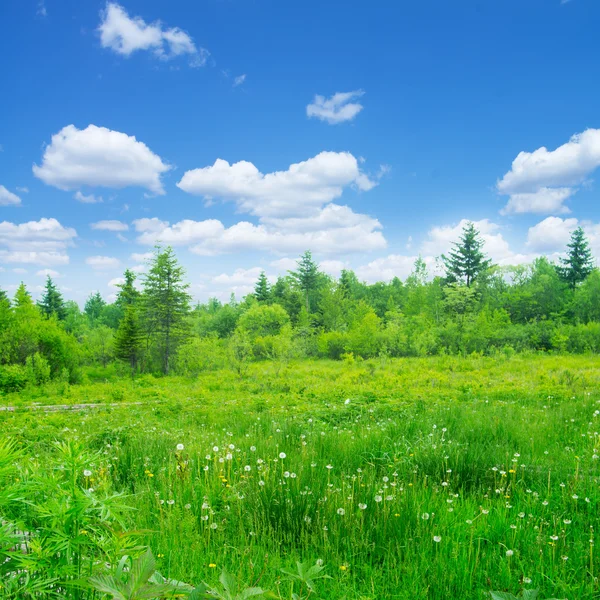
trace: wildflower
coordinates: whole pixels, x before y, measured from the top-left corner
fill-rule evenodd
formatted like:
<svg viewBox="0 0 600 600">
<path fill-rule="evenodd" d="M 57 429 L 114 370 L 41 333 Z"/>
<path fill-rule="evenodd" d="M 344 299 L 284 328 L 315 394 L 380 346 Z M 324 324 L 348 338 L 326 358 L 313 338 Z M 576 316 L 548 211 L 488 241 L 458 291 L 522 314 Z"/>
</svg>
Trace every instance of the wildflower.
<svg viewBox="0 0 600 600">
<path fill-rule="evenodd" d="M 245 471 L 247 472 L 251 471 L 251 467 L 250 465 L 246 465 L 244 468 Z"/>
<path fill-rule="evenodd" d="M 251 446 L 250 449 L 250 451 L 254 452 L 256 451 L 256 447 L 255 446 Z"/>
<path fill-rule="evenodd" d="M 281 459 L 285 459 L 286 458 L 286 454 L 283 452 L 282 451 L 279 455 L 280 460 Z"/>
<path fill-rule="evenodd" d="M 323 566 L 324 562 L 323 559 L 317 559 L 315 563 L 318 566 Z"/>
<path fill-rule="evenodd" d="M 265 482 L 262 480 L 261 479 L 258 483 L 261 487 L 265 485 Z"/>
<path fill-rule="evenodd" d="M 176 448 L 179 452 L 180 451 L 184 450 L 184 444 L 180 443 L 178 444 L 177 444 Z"/>
<path fill-rule="evenodd" d="M 212 523 L 210 526 L 211 529 L 216 530 L 218 526 L 217 523 Z"/>
<path fill-rule="evenodd" d="M 333 466 L 329 464 L 325 467 L 329 470 L 333 469 Z"/>
<path fill-rule="evenodd" d="M 216 453 L 219 452 L 219 447 L 217 446 L 213 446 L 212 450 Z"/>
<path fill-rule="evenodd" d="M 509 550 L 506 551 L 506 556 L 509 557 L 513 556 L 514 552 L 514 551 L 509 549 Z"/>
<path fill-rule="evenodd" d="M 234 450 L 235 449 L 235 445 L 234 444 L 230 444 L 229 447 L 230 450 Z"/>
<path fill-rule="evenodd" d="M 215 563 L 211 563 L 207 566 L 209 566 L 209 568 L 216 568 L 217 565 Z"/>
<path fill-rule="evenodd" d="M 343 565 L 340 565 L 339 569 L 342 571 L 346 571 L 347 570 L 347 566 Z"/>
<path fill-rule="evenodd" d="M 341 516 L 345 515 L 345 510 L 342 508 L 338 508 L 337 510 L 337 514 Z"/>
<path fill-rule="evenodd" d="M 175 503 L 176 502 L 172 499 L 169 499 L 167 502 L 168 505 L 174 505 Z"/>
<path fill-rule="evenodd" d="M 437 543 L 441 542 L 441 536 L 437 535 L 435 536 L 433 536 L 433 540 L 436 544 Z"/>
<path fill-rule="evenodd" d="M 86 469 L 83 471 L 83 475 L 88 478 L 91 477 L 92 473 L 90 470 Z"/>
<path fill-rule="evenodd" d="M 487 509 L 483 509 L 481 510 L 482 514 L 486 515 L 489 514 L 489 510 Z"/>
<path fill-rule="evenodd" d="M 564 518 L 563 523 L 567 525 L 570 524 L 571 524 L 572 521 L 569 519 L 565 519 Z"/>
<path fill-rule="evenodd" d="M 359 505 L 358 505 L 360 510 L 365 510 L 367 508 L 367 504 L 365 503 L 359 503 Z"/>
<path fill-rule="evenodd" d="M 531 584 L 532 580 L 531 578 L 527 577 L 523 577 L 523 583 L 526 584 Z"/>
<path fill-rule="evenodd" d="M 561 559 L 566 562 L 567 561 L 569 557 L 565 555 L 564 555 L 560 557 L 562 558 Z"/>
<path fill-rule="evenodd" d="M 349 405 L 350 403 L 350 399 L 348 399 L 350 398 L 346 399 L 344 403 L 345 405 Z"/>
<path fill-rule="evenodd" d="M 189 503 L 185 504 L 184 508 L 187 510 L 190 510 L 191 509 L 191 505 L 192 504 Z"/>
<path fill-rule="evenodd" d="M 380 503 L 382 500 L 383 499 L 381 495 L 376 495 L 374 498 L 375 502 Z"/>
<path fill-rule="evenodd" d="M 558 536 L 554 535 L 551 535 L 550 537 L 553 541 L 557 541 L 559 539 Z"/>
</svg>

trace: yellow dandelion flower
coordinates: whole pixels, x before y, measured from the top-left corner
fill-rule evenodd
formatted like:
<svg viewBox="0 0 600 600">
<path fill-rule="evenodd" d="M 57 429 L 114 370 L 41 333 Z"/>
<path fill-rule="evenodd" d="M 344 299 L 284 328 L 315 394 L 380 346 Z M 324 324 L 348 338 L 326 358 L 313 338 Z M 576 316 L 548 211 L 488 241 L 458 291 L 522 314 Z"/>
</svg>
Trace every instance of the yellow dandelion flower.
<svg viewBox="0 0 600 600">
<path fill-rule="evenodd" d="M 216 568 L 217 565 L 215 563 L 211 563 L 207 566 L 209 566 L 209 568 Z"/>
</svg>

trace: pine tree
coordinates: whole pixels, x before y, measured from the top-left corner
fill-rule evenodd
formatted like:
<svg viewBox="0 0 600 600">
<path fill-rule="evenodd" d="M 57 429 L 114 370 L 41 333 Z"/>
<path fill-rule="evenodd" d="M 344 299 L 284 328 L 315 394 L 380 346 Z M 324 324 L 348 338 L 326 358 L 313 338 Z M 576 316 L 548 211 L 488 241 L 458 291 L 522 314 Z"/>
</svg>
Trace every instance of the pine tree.
<svg viewBox="0 0 600 600">
<path fill-rule="evenodd" d="M 561 259 L 561 265 L 557 268 L 561 279 L 565 282 L 573 289 L 580 283 L 584 281 L 593 270 L 593 259 L 589 244 L 582 228 L 580 226 L 572 232 L 570 242 L 567 246 L 568 250 L 566 259 Z"/>
<path fill-rule="evenodd" d="M 297 270 L 290 273 L 300 289 L 304 292 L 305 298 L 306 311 L 310 313 L 310 296 L 316 289 L 318 285 L 320 272 L 319 272 L 317 263 L 313 260 L 311 252 L 307 250 L 297 263 Z"/>
<path fill-rule="evenodd" d="M 106 303 L 99 292 L 90 294 L 87 300 L 84 307 L 84 312 L 88 317 L 92 323 L 98 320 L 101 315 Z"/>
<path fill-rule="evenodd" d="M 7 294 L 4 290 L 0 288 L 0 302 L 5 300 L 8 301 L 9 301 L 8 295 Z"/>
<path fill-rule="evenodd" d="M 469 222 L 463 228 L 461 237 L 459 242 L 453 244 L 454 249 L 450 251 L 449 256 L 442 255 L 442 259 L 445 265 L 446 271 L 446 278 L 448 283 L 454 283 L 464 281 L 469 288 L 479 275 L 489 269 L 492 263 L 485 255 L 482 250 L 484 243 L 473 223 Z"/>
<path fill-rule="evenodd" d="M 141 293 L 135 288 L 136 274 L 128 269 L 124 273 L 124 282 L 117 285 L 119 289 L 115 303 L 118 306 L 123 309 L 127 306 L 136 304 Z"/>
<path fill-rule="evenodd" d="M 190 296 L 187 292 L 190 284 L 183 283 L 184 269 L 179 264 L 171 247 L 164 249 L 157 247 L 148 272 L 144 277 L 143 313 L 144 323 L 147 333 L 155 338 L 158 343 L 163 372 L 168 375 L 172 356 L 179 344 L 187 335 L 186 320 L 190 310 Z"/>
<path fill-rule="evenodd" d="M 58 289 L 49 275 L 48 274 L 45 286 L 45 291 L 41 299 L 38 304 L 44 315 L 48 317 L 56 316 L 59 320 L 63 320 L 65 318 L 66 314 L 63 297 Z"/>
<path fill-rule="evenodd" d="M 125 309 L 124 316 L 120 323 L 114 339 L 114 348 L 116 358 L 130 365 L 132 376 L 134 375 L 141 354 L 142 346 L 142 332 L 140 327 L 136 308 L 129 304 Z"/>
<path fill-rule="evenodd" d="M 257 282 L 254 289 L 254 294 L 258 302 L 267 303 L 270 299 L 270 285 L 264 271 L 263 270 L 260 274 Z"/>
</svg>

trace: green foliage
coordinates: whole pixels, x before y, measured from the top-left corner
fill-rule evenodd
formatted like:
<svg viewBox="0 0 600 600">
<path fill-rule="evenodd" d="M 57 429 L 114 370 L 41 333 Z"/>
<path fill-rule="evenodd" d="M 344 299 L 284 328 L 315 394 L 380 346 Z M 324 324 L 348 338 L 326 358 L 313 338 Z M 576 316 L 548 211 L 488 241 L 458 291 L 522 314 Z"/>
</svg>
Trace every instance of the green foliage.
<svg viewBox="0 0 600 600">
<path fill-rule="evenodd" d="M 273 336 L 279 335 L 285 327 L 289 325 L 290 319 L 285 310 L 278 304 L 272 305 L 254 305 L 241 316 L 238 323 L 238 327 L 242 330 L 247 333 L 251 340 L 258 337 Z"/>
<path fill-rule="evenodd" d="M 258 279 L 254 289 L 254 295 L 259 303 L 267 303 L 270 299 L 270 287 L 269 282 L 264 271 L 261 271 Z"/>
<path fill-rule="evenodd" d="M 42 312 L 46 317 L 54 317 L 62 321 L 66 315 L 63 297 L 58 289 L 49 275 L 48 274 L 46 281 L 44 292 L 39 302 L 39 305 Z"/>
<path fill-rule="evenodd" d="M 567 245 L 567 257 L 562 259 L 558 271 L 563 281 L 568 284 L 571 289 L 574 289 L 588 277 L 594 268 L 592 253 L 587 239 L 581 226 L 579 226 L 572 232 L 570 241 Z"/>
<path fill-rule="evenodd" d="M 28 372 L 24 366 L 15 364 L 13 365 L 0 365 L 0 392 L 8 393 L 9 392 L 16 392 L 24 389 L 30 380 Z"/>
<path fill-rule="evenodd" d="M 137 308 L 132 304 L 126 304 L 124 316 L 114 337 L 114 351 L 116 358 L 128 364 L 131 370 L 132 377 L 135 372 L 142 353 L 142 332 L 139 324 Z"/>
<path fill-rule="evenodd" d="M 106 303 L 99 292 L 90 294 L 85 304 L 84 311 L 85 314 L 92 323 L 98 321 L 101 317 L 104 309 L 106 305 Z"/>
<path fill-rule="evenodd" d="M 142 318 L 147 335 L 152 337 L 157 348 L 161 369 L 165 374 L 169 373 L 171 359 L 174 355 L 178 346 L 188 335 L 188 325 L 187 318 L 190 308 L 190 296 L 187 291 L 190 285 L 183 282 L 184 270 L 179 264 L 172 249 L 168 247 L 164 249 L 157 247 L 154 255 L 149 264 L 149 268 L 143 279 L 144 290 L 142 301 Z"/>
<path fill-rule="evenodd" d="M 479 276 L 490 268 L 491 264 L 490 260 L 486 258 L 482 250 L 484 243 L 473 223 L 469 222 L 463 228 L 462 234 L 459 242 L 454 243 L 454 249 L 450 251 L 449 256 L 442 256 L 445 265 L 447 281 L 451 283 L 460 282 L 464 282 L 469 288 Z"/>
</svg>

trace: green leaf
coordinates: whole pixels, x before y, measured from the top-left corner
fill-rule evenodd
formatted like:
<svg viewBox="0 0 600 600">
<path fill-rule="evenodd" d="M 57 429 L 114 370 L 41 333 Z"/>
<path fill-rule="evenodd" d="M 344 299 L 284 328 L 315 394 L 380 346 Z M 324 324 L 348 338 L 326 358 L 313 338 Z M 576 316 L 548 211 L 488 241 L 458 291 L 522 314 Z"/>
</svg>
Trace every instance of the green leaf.
<svg viewBox="0 0 600 600">
<path fill-rule="evenodd" d="M 516 596 L 515 597 L 512 593 L 506 592 L 498 592 L 490 591 L 490 595 L 492 599 L 493 600 L 518 600 Z"/>
<path fill-rule="evenodd" d="M 526 590 L 523 590 L 522 595 L 522 600 L 536 600 L 538 596 L 539 592 L 537 589 L 530 589 Z"/>
</svg>

